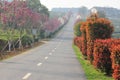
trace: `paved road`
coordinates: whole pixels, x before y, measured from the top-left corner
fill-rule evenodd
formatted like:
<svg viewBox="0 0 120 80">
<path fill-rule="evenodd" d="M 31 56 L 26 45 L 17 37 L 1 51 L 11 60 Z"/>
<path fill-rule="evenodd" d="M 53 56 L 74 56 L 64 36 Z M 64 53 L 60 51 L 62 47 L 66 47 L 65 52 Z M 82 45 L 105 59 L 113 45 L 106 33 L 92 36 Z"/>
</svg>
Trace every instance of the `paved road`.
<svg viewBox="0 0 120 80">
<path fill-rule="evenodd" d="M 24 53 L 6 60 L 0 62 L 0 80 L 86 80 L 84 74 L 83 70 L 82 70 L 80 65 L 78 61 L 72 48 L 73 31 L 73 27 L 72 29 L 74 19 L 72 18 L 71 18 L 67 25 L 63 28 L 55 38 L 43 45 L 33 49 Z"/>
</svg>

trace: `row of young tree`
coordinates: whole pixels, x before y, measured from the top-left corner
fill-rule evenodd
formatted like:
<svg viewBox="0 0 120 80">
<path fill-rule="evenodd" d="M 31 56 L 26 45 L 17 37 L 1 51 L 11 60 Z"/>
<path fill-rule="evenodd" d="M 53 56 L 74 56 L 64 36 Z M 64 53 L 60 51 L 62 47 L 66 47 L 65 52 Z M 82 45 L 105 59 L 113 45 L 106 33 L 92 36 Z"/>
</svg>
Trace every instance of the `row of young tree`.
<svg viewBox="0 0 120 80">
<path fill-rule="evenodd" d="M 35 3 L 36 0 L 32 2 L 30 1 L 17 0 L 9 1 L 5 0 L 1 0 L 0 3 L 0 20 L 1 36 L 4 36 L 2 37 L 1 37 L 1 41 L 5 42 L 5 43 L 7 42 L 8 44 L 4 46 L 6 47 L 2 49 L 4 50 L 8 45 L 9 51 L 11 51 L 11 47 L 14 42 L 14 40 L 15 42 L 17 38 L 18 39 L 19 47 L 20 48 L 22 47 L 22 43 L 21 41 L 24 36 L 31 36 L 26 34 L 28 34 L 28 33 L 32 35 L 33 35 L 32 33 L 33 29 L 38 29 L 36 30 L 40 31 L 42 27 L 41 26 L 42 24 L 48 20 L 48 14 L 42 13 L 42 15 L 39 11 L 38 13 L 38 7 L 40 8 L 41 4 L 38 5 L 40 6 L 36 7 L 33 6 L 37 5 Z M 47 8 L 45 8 L 41 7 L 41 8 L 46 10 L 46 12 L 48 12 Z M 1 50 L 3 46 L 1 44 Z M 33 5 L 29 5 L 31 4 L 33 3 Z M 41 2 L 37 2 L 39 3 Z"/>
<path fill-rule="evenodd" d="M 94 65 L 95 68 L 98 69 L 103 72 L 107 74 L 105 75 L 111 75 L 112 73 L 112 75 L 115 80 L 119 80 L 120 78 L 120 49 L 119 47 L 120 43 L 120 39 L 114 39 L 111 37 L 114 30 L 114 28 L 112 24 L 109 19 L 99 17 L 99 14 L 95 13 L 92 13 L 87 19 L 86 21 L 82 21 L 82 23 L 79 19 L 75 25 L 74 29 L 76 37 L 74 39 L 74 44 L 78 46 L 83 55 L 85 59 L 89 60 L 92 65 Z"/>
<path fill-rule="evenodd" d="M 66 16 L 61 17 L 62 21 L 58 19 L 60 18 L 59 17 L 49 18 L 49 12 L 47 8 L 43 5 L 41 4 L 39 0 L 11 0 L 13 1 L 5 0 L 0 0 L 0 34 L 0 50 L 1 52 L 5 50 L 11 51 L 13 49 L 17 48 L 21 49 L 27 45 L 32 46 L 34 43 L 35 42 L 44 37 L 48 37 L 56 31 L 57 31 L 59 27 L 60 27 L 67 22 L 69 14 L 64 15 Z M 63 20 L 65 22 L 62 24 Z"/>
</svg>

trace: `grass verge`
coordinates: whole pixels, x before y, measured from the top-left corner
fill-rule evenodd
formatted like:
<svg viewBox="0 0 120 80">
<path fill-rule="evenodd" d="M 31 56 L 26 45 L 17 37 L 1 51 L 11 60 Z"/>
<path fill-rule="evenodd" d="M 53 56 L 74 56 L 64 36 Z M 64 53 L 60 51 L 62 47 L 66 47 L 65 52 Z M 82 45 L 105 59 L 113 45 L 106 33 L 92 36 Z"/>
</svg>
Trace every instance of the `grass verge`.
<svg viewBox="0 0 120 80">
<path fill-rule="evenodd" d="M 76 54 L 79 61 L 82 66 L 86 76 L 87 80 L 115 80 L 111 77 L 105 76 L 104 73 L 101 72 L 95 69 L 93 65 L 90 64 L 87 60 L 83 59 L 83 56 L 79 50 L 79 48 L 77 46 L 73 45 L 73 48 Z"/>
</svg>

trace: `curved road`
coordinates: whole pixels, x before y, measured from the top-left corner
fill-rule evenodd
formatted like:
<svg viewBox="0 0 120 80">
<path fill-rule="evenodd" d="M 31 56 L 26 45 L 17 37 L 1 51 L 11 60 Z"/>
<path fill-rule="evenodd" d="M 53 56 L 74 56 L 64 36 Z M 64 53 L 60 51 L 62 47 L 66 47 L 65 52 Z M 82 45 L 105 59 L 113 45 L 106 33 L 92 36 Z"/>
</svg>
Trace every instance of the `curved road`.
<svg viewBox="0 0 120 80">
<path fill-rule="evenodd" d="M 33 49 L 24 53 L 8 59 L 0 62 L 0 80 L 86 80 L 84 74 L 83 69 L 82 71 L 81 66 L 77 60 L 77 59 L 74 52 L 72 48 L 73 30 L 74 18 L 72 17 L 68 23 L 65 26 L 57 35 L 56 37 L 45 44 L 36 48 Z"/>
</svg>

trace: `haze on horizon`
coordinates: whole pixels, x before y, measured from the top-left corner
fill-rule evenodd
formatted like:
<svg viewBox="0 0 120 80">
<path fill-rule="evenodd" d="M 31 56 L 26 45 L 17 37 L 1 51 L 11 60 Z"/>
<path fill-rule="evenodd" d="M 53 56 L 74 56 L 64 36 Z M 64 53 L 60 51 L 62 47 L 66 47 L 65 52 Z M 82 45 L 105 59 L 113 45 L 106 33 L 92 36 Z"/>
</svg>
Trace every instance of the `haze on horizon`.
<svg viewBox="0 0 120 80">
<path fill-rule="evenodd" d="M 64 7 L 68 8 L 71 7 L 69 8 L 76 7 L 80 7 L 84 6 L 90 9 L 91 8 L 95 6 L 104 7 L 111 7 L 120 9 L 120 5 L 118 4 L 120 4 L 120 0 L 98 0 L 100 1 L 96 0 L 40 0 L 40 2 L 44 5 L 50 10 L 53 8 L 57 7 L 58 8 L 63 8 Z"/>
</svg>

